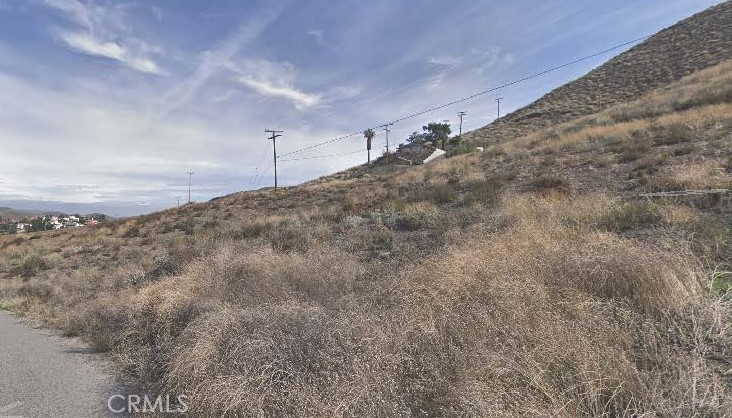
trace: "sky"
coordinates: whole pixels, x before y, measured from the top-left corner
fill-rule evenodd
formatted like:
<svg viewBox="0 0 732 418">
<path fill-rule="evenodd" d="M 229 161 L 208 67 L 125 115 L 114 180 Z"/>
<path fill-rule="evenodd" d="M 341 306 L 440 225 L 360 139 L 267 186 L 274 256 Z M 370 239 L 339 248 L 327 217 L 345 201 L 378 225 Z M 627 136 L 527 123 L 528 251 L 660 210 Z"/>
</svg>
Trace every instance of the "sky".
<svg viewBox="0 0 732 418">
<path fill-rule="evenodd" d="M 296 153 L 302 148 L 383 124 L 655 32 L 712 5 L 716 0 L 520 0 L 509 2 L 494 0 L 339 0 L 0 0 L 0 206 L 129 216 L 171 207 L 187 201 L 190 176 L 194 202 L 273 184 L 272 145 L 264 129 L 284 130 L 277 143 L 279 184 L 292 185 L 366 162 L 365 141 L 360 135 Z M 462 130 L 466 131 L 484 126 L 496 118 L 496 98 L 502 96 L 501 113 L 519 109 L 631 46 L 502 90 L 393 125 L 389 142 L 397 144 L 429 122 L 449 120 L 456 132 L 459 111 L 467 111 Z M 379 130 L 372 154 L 383 152 L 384 134 Z"/>
</svg>

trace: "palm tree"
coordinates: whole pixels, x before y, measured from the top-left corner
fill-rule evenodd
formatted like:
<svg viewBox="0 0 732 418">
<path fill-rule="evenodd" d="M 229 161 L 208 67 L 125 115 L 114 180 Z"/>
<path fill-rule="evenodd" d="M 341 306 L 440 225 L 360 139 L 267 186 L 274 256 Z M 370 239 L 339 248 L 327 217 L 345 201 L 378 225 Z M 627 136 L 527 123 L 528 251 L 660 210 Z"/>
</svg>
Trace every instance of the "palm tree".
<svg viewBox="0 0 732 418">
<path fill-rule="evenodd" d="M 375 133 L 373 129 L 369 128 L 363 132 L 363 134 L 367 141 L 368 166 L 369 164 L 370 166 L 370 152 L 372 143 L 372 139 L 375 137 Z"/>
</svg>

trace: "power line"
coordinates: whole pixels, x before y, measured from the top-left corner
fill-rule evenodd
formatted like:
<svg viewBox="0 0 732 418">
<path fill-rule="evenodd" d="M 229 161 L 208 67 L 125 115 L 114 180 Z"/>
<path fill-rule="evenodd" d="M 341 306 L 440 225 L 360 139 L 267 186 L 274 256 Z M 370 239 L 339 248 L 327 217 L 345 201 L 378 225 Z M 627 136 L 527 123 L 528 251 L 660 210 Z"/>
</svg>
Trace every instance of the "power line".
<svg viewBox="0 0 732 418">
<path fill-rule="evenodd" d="M 260 168 L 265 164 L 266 160 L 266 155 L 269 149 L 269 142 L 267 148 L 263 151 L 258 160 L 259 160 L 259 164 L 256 166 L 255 171 L 255 175 L 250 182 L 248 187 L 247 188 L 247 189 L 251 189 L 253 187 L 260 176 L 261 172 L 260 173 Z M 265 170 L 269 169 L 269 164 L 266 169 Z M 271 164 L 272 162 L 270 159 L 269 163 Z"/>
<path fill-rule="evenodd" d="M 489 93 L 515 85 L 544 75 L 558 70 L 587 60 L 607 53 L 626 46 L 643 41 L 651 37 L 653 35 L 648 35 L 626 42 L 622 43 L 592 54 L 550 68 L 510 82 L 467 96 L 418 112 L 393 120 L 388 124 L 394 124 L 445 108 L 460 103 L 482 96 Z M 361 134 L 363 130 L 335 138 L 280 155 L 280 157 L 286 156 L 298 153 L 350 138 Z M 383 125 L 373 128 L 383 127 Z"/>
<path fill-rule="evenodd" d="M 311 157 L 292 158 L 283 160 L 279 160 L 279 162 L 288 162 L 308 160 L 324 158 L 332 157 L 336 157 L 355 154 L 363 152 L 363 150 L 355 150 L 355 151 L 333 154 L 323 155 L 309 156 Z M 377 150 L 386 148 L 386 145 L 376 148 Z"/>
</svg>

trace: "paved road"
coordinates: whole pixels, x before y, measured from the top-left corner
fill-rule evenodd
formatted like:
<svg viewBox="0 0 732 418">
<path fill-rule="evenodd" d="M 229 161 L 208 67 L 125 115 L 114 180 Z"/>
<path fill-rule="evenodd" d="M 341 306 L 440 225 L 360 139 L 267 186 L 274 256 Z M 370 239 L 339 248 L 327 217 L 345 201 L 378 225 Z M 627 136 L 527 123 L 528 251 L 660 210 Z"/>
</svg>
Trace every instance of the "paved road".
<svg viewBox="0 0 732 418">
<path fill-rule="evenodd" d="M 108 412 L 106 404 L 110 394 L 121 393 L 112 377 L 104 370 L 106 366 L 101 356 L 92 354 L 82 345 L 72 340 L 57 337 L 48 332 L 35 329 L 18 319 L 5 312 L 0 311 L 0 418 L 15 417 L 35 418 L 60 417 L 76 418 L 114 416 L 119 417 Z"/>
</svg>

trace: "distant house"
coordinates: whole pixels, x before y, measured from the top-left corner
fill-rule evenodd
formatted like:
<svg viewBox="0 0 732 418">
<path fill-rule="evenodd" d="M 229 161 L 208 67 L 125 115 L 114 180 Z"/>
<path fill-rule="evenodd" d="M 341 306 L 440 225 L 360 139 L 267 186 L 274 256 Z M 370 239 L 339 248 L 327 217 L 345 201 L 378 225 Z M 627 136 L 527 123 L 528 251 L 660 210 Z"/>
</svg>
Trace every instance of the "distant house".
<svg viewBox="0 0 732 418">
<path fill-rule="evenodd" d="M 26 231 L 26 230 L 31 228 L 31 224 L 25 223 L 18 223 L 16 226 L 18 234 L 19 233 L 21 233 Z"/>
</svg>

